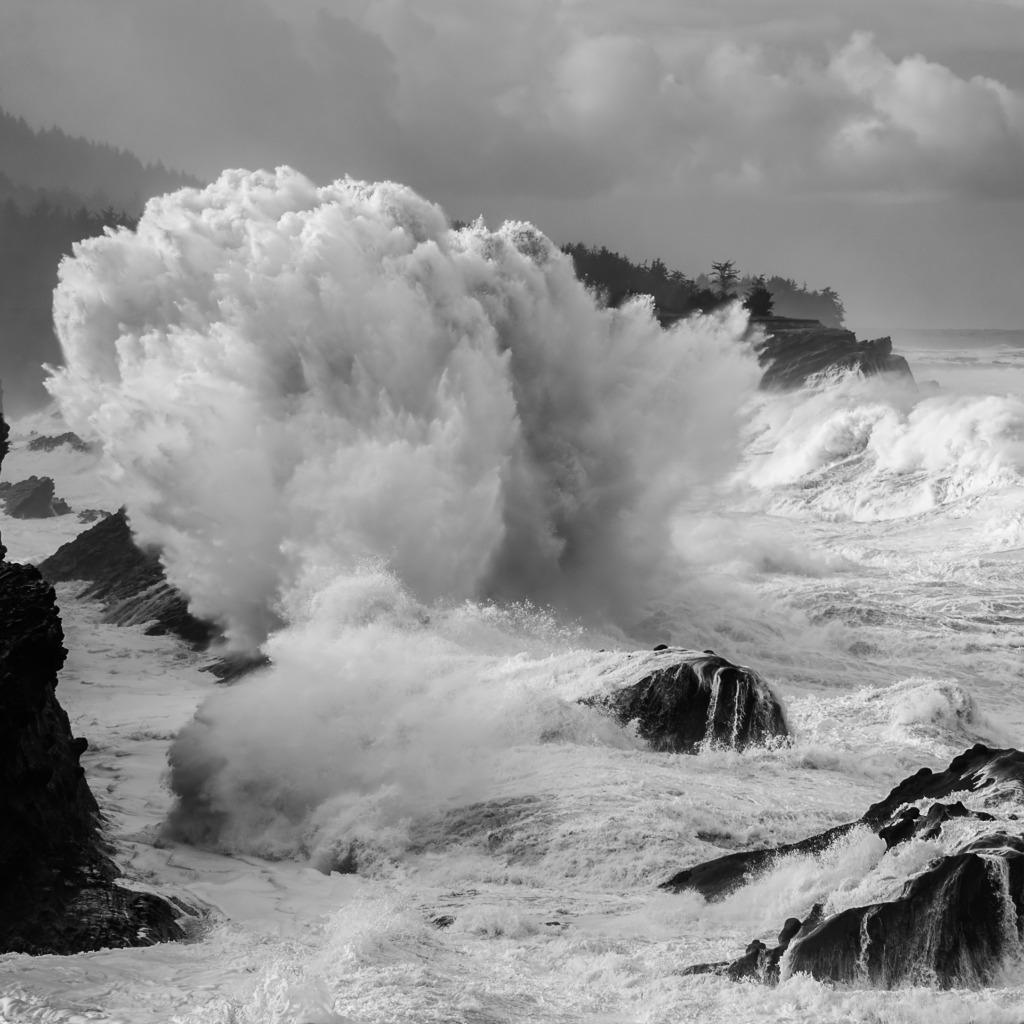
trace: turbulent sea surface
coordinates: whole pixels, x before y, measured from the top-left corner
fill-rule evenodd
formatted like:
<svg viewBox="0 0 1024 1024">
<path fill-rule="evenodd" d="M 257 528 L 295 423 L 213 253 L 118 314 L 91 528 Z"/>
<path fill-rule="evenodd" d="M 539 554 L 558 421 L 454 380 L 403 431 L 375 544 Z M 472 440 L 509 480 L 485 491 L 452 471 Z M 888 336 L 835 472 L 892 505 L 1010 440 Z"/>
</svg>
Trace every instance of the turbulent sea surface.
<svg viewBox="0 0 1024 1024">
<path fill-rule="evenodd" d="M 0 957 L 0 1019 L 57 1022 L 560 1022 L 1021 1022 L 1024 965 L 1011 961 L 993 988 L 942 992 L 924 984 L 888 993 L 788 976 L 777 988 L 680 973 L 690 963 L 731 958 L 823 900 L 833 911 L 890 896 L 941 849 L 942 839 L 886 851 L 876 836 L 854 832 L 826 854 L 791 858 L 720 904 L 656 889 L 676 870 L 733 850 L 796 839 L 857 816 L 919 766 L 940 767 L 976 740 L 1024 747 L 1024 332 L 911 332 L 893 338 L 919 385 L 845 375 L 784 395 L 756 391 L 757 370 L 735 316 L 660 333 L 642 303 L 621 313 L 597 310 L 538 236 L 520 225 L 493 234 L 476 225 L 453 240 L 423 201 L 404 192 L 318 194 L 279 173 L 277 181 L 224 179 L 203 196 L 149 212 L 138 239 L 100 240 L 65 268 L 57 315 L 69 364 L 53 385 L 68 424 L 98 444 L 94 453 L 28 452 L 28 432 L 61 433 L 46 415 L 16 425 L 6 479 L 47 472 L 74 507 L 128 507 L 140 535 L 164 544 L 171 578 L 227 627 L 235 648 L 263 644 L 275 666 L 224 689 L 200 671 L 206 659 L 165 639 L 99 623 L 99 609 L 60 589 L 70 656 L 57 693 L 90 745 L 85 764 L 130 879 L 204 902 L 189 943 L 64 957 Z M 627 656 L 660 642 L 710 650 L 759 670 L 784 698 L 795 742 L 777 749 L 658 755 L 574 699 L 607 687 Z M 10 558 L 42 558 L 73 527 L 1 520 Z M 327 325 L 342 316 L 350 343 L 338 352 Z M 427 338 L 430 351 L 410 370 L 409 338 Z M 356 285 L 331 297 L 342 266 Z M 239 204 L 256 231 L 238 238 Z"/>
</svg>

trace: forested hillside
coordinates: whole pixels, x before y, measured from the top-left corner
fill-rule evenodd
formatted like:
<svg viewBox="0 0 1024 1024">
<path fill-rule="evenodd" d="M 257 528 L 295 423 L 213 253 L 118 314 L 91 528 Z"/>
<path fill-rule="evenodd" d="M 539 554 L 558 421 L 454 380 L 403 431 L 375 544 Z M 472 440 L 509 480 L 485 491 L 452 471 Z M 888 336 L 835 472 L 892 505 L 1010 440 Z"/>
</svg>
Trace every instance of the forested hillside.
<svg viewBox="0 0 1024 1024">
<path fill-rule="evenodd" d="M 562 250 L 572 257 L 578 277 L 597 292 L 611 305 L 617 305 L 631 295 L 650 294 L 659 308 L 666 313 L 685 315 L 696 312 L 709 312 L 737 298 L 746 299 L 755 288 L 767 289 L 774 307 L 769 310 L 751 308 L 755 312 L 772 312 L 781 316 L 817 319 L 827 326 L 842 327 L 845 311 L 838 294 L 830 286 L 814 291 L 790 278 L 779 276 L 741 275 L 730 260 L 713 263 L 711 272 L 689 278 L 680 271 L 671 269 L 659 258 L 637 264 L 626 257 L 605 247 L 590 247 L 581 243 L 562 245 Z"/>
<path fill-rule="evenodd" d="M 60 362 L 61 353 L 52 328 L 52 294 L 61 257 L 71 253 L 73 242 L 102 232 L 104 228 L 133 225 L 148 197 L 187 186 L 202 185 L 198 179 L 166 168 L 161 164 L 146 164 L 124 150 L 69 135 L 56 128 L 36 130 L 25 121 L 0 109 L 0 371 L 6 409 L 15 415 L 46 400 L 41 362 Z"/>
<path fill-rule="evenodd" d="M 146 199 L 158 193 L 203 184 L 190 176 L 142 161 L 122 149 L 70 136 L 56 128 L 40 130 L 0 109 L 0 372 L 8 411 L 15 415 L 46 402 L 41 363 L 59 363 L 62 354 L 52 329 L 52 294 L 61 257 L 71 253 L 74 242 L 114 227 L 133 227 Z M 652 294 L 660 313 L 673 317 L 712 311 L 740 297 L 752 313 L 819 319 L 828 326 L 842 326 L 844 311 L 838 294 L 829 287 L 814 291 L 788 277 L 741 276 L 731 259 L 711 264 L 711 271 L 691 278 L 657 258 L 638 264 L 612 250 L 573 243 L 562 247 L 573 260 L 577 275 L 606 303 L 616 306 L 631 295 Z"/>
<path fill-rule="evenodd" d="M 0 204 L 0 378 L 3 382 L 5 407 L 15 415 L 44 402 L 47 396 L 42 386 L 42 362 L 60 363 L 61 352 L 52 327 L 52 294 L 57 281 L 57 268 L 62 256 L 71 253 L 73 242 L 102 233 L 105 227 L 133 226 L 133 219 L 112 209 L 96 212 L 83 208 L 68 210 L 43 201 L 24 211 L 12 199 Z"/>
<path fill-rule="evenodd" d="M 129 152 L 109 145 L 71 136 L 57 128 L 36 130 L 24 120 L 0 109 L 0 200 L 10 199 L 23 206 L 44 199 L 56 205 L 72 208 L 82 205 L 93 210 L 115 207 L 137 215 L 149 196 L 201 183 L 197 178 L 165 168 L 162 163 L 145 164 Z"/>
</svg>

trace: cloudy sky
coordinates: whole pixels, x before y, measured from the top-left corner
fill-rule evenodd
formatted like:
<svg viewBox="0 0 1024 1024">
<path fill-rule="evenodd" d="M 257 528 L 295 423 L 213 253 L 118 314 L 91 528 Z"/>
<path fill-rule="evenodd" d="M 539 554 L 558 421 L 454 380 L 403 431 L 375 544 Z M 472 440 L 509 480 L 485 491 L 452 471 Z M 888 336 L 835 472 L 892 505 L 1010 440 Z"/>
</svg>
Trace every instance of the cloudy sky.
<svg viewBox="0 0 1024 1024">
<path fill-rule="evenodd" d="M 292 164 L 321 182 L 345 175 L 405 181 L 459 217 L 532 219 L 552 237 L 607 245 L 638 258 L 656 256 L 692 275 L 730 257 L 745 271 L 782 273 L 815 287 L 834 286 L 845 299 L 852 327 L 969 326 L 1024 328 L 1024 0 L 4 0 L 0 18 L 0 105 L 39 126 L 55 125 L 209 178 L 226 166 Z"/>
</svg>

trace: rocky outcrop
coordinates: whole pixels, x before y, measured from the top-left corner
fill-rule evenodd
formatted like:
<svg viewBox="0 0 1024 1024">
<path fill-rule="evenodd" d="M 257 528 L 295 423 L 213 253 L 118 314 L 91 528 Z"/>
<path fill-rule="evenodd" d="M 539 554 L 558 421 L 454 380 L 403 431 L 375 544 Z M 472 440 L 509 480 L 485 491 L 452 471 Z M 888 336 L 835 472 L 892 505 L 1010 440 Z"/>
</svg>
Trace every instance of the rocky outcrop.
<svg viewBox="0 0 1024 1024">
<path fill-rule="evenodd" d="M 78 596 L 102 601 L 106 609 L 103 621 L 124 625 L 149 623 L 148 634 L 173 633 L 198 646 L 205 646 L 217 632 L 216 627 L 190 615 L 185 597 L 167 581 L 157 553 L 138 547 L 133 538 L 123 508 L 115 514 L 105 517 L 39 564 L 40 573 L 51 582 L 77 580 L 88 581 L 90 585 Z"/>
<path fill-rule="evenodd" d="M 905 358 L 893 354 L 891 338 L 887 337 L 859 342 L 853 332 L 840 328 L 827 327 L 818 321 L 776 317 L 752 317 L 751 328 L 763 330 L 764 340 L 757 343 L 757 354 L 763 370 L 761 385 L 762 389 L 790 389 L 800 387 L 812 376 L 833 371 L 856 370 L 866 375 L 892 373 L 913 381 L 913 376 Z"/>
<path fill-rule="evenodd" d="M 15 483 L 6 482 L 0 483 L 0 499 L 8 516 L 21 519 L 46 518 L 67 514 L 72 511 L 70 507 L 63 499 L 56 497 L 54 481 L 49 477 L 30 476 L 26 479 Z"/>
<path fill-rule="evenodd" d="M 802 922 L 796 918 L 790 918 L 784 924 L 775 946 L 770 947 L 762 941 L 756 939 L 749 943 L 743 956 L 731 961 L 698 964 L 685 968 L 680 972 L 682 976 L 711 973 L 728 977 L 733 980 L 753 979 L 771 983 L 778 981 L 780 970 L 780 961 L 802 926 Z"/>
<path fill-rule="evenodd" d="M 799 932 L 791 945 L 786 974 L 803 973 L 832 982 L 864 982 L 888 988 L 911 983 L 937 983 L 942 987 L 980 986 L 993 980 L 1006 956 L 1020 953 L 1024 907 L 1024 839 L 997 833 L 972 843 L 960 853 L 942 857 L 906 884 L 897 899 L 845 910 Z"/>
<path fill-rule="evenodd" d="M 737 749 L 779 741 L 789 735 L 781 703 L 766 682 L 751 669 L 735 665 L 709 651 L 698 652 L 677 648 L 662 648 L 671 661 L 666 667 L 657 669 L 637 682 L 606 695 L 585 698 L 581 703 L 607 711 L 623 725 L 634 723 L 638 733 L 654 750 L 693 753 L 705 745 L 720 745 Z"/>
<path fill-rule="evenodd" d="M 100 814 L 79 760 L 88 742 L 72 735 L 69 719 L 56 698 L 57 677 L 67 655 L 54 592 L 35 567 L 5 562 L 0 546 L 0 836 L 0 952 L 67 954 L 110 947 L 147 945 L 184 936 L 178 921 L 184 906 L 156 894 L 134 891 L 117 884 L 119 874 L 100 832 Z M 0 414 L 0 463 L 7 450 L 7 426 Z"/>
<path fill-rule="evenodd" d="M 72 735 L 68 717 L 56 699 L 57 674 L 67 656 L 53 590 L 33 567 L 0 562 L 0 819 L 4 824 L 0 846 L 0 952 L 65 953 L 115 946 L 146 945 L 184 935 L 177 921 L 181 909 L 156 894 L 135 892 L 117 885 L 118 871 L 107 852 L 99 830 L 99 812 L 79 762 L 88 742 Z"/>
<path fill-rule="evenodd" d="M 27 442 L 27 449 L 33 451 L 52 451 L 59 447 L 66 445 L 76 451 L 83 452 L 88 452 L 90 448 L 89 444 L 84 441 L 75 433 L 69 431 L 58 435 L 37 435 Z"/>
<path fill-rule="evenodd" d="M 871 805 L 859 819 L 837 826 L 817 835 L 789 844 L 734 853 L 682 870 L 659 887 L 670 891 L 695 890 L 709 900 L 721 899 L 767 868 L 778 858 L 792 854 L 818 854 L 857 826 L 868 826 L 890 846 L 915 836 L 915 830 L 928 829 L 919 838 L 932 838 L 943 821 L 958 814 L 963 804 L 946 805 L 936 804 L 925 814 L 915 805 L 923 801 L 940 801 L 954 793 L 969 793 L 988 787 L 1007 792 L 1011 800 L 1024 804 L 1024 754 L 1014 749 L 994 750 L 982 744 L 978 744 L 952 760 L 947 769 L 937 773 L 926 767 L 899 783 L 883 800 Z M 990 820 L 991 816 L 974 810 L 973 815 L 980 820 Z"/>
<path fill-rule="evenodd" d="M 942 773 L 924 769 L 900 783 L 881 801 L 871 806 L 860 819 L 789 846 L 731 854 L 680 872 L 662 886 L 672 890 L 695 889 L 711 900 L 723 897 L 785 854 L 820 852 L 853 827 L 869 828 L 885 842 L 887 850 L 909 841 L 946 837 L 945 851 L 909 880 L 893 898 L 826 916 L 818 905 L 777 955 L 760 942 L 754 974 L 750 972 L 751 950 L 731 963 L 695 965 L 691 973 L 714 971 L 734 977 L 757 976 L 769 981 L 795 973 L 807 973 L 823 981 L 891 986 L 932 982 L 944 987 L 989 983 L 1007 956 L 1020 954 L 1024 928 L 1024 828 L 1015 824 L 1024 805 L 1024 754 L 1014 749 L 992 749 L 980 744 L 955 758 Z M 991 809 L 1003 807 L 1003 817 L 946 797 L 979 793 Z M 952 840 L 943 827 L 955 822 Z"/>
</svg>

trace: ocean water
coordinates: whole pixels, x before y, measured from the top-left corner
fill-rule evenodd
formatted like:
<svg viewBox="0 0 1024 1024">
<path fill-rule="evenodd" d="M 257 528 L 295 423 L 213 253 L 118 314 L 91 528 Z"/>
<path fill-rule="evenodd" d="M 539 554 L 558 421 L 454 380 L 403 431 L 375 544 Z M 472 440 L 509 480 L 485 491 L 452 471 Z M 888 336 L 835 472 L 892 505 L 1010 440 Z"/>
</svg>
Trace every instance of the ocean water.
<svg viewBox="0 0 1024 1024">
<path fill-rule="evenodd" d="M 661 332 L 641 302 L 619 312 L 598 310 L 536 230 L 520 225 L 450 234 L 438 211 L 406 190 L 339 183 L 326 191 L 281 171 L 275 176 L 226 176 L 208 190 L 152 205 L 139 231 L 86 244 L 64 268 L 55 309 L 68 364 L 52 383 L 62 420 L 97 444 L 93 453 L 29 453 L 30 431 L 58 433 L 52 416 L 17 424 L 5 479 L 50 471 L 59 492 L 127 506 L 139 536 L 163 544 L 169 576 L 226 627 L 233 648 L 264 647 L 275 666 L 224 688 L 201 671 L 205 658 L 166 639 L 101 624 L 97 608 L 60 588 L 70 654 L 59 692 L 78 732 L 91 737 L 85 763 L 131 883 L 186 894 L 209 909 L 190 923 L 189 943 L 61 957 L 0 957 L 0 1020 L 58 1022 L 516 1022 L 1020 1022 L 1024 1017 L 1024 965 L 1011 961 L 989 989 L 942 991 L 923 985 L 887 992 L 791 977 L 775 988 L 680 973 L 688 964 L 735 957 L 820 901 L 836 910 L 892 896 L 956 835 L 887 852 L 876 837 L 855 832 L 821 856 L 791 857 L 721 904 L 656 889 L 677 870 L 730 851 L 800 838 L 854 817 L 920 766 L 941 767 L 974 741 L 1024 745 L 1024 332 L 919 332 L 894 338 L 919 383 L 832 376 L 791 394 L 762 394 L 739 312 Z M 794 743 L 773 749 L 661 755 L 574 700 L 637 677 L 660 642 L 713 651 L 758 670 L 784 699 Z M 12 557 L 42 554 L 31 526 L 0 519 Z"/>
</svg>

